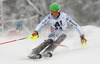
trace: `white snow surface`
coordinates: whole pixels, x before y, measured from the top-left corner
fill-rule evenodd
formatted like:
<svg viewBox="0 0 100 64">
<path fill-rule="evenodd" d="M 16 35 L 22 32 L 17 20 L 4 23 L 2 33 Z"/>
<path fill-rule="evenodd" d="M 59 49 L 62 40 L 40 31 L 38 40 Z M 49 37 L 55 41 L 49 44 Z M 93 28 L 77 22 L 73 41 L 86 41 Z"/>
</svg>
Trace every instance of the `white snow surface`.
<svg viewBox="0 0 100 64">
<path fill-rule="evenodd" d="M 27 39 L 23 40 L 10 43 L 6 44 L 0 45 L 0 64 L 100 64 L 100 39 L 99 41 L 100 37 L 99 38 L 100 34 L 100 27 L 92 26 L 83 26 L 82 28 L 84 32 L 85 36 L 87 39 L 87 44 L 86 46 L 82 46 L 80 40 L 79 34 L 78 33 L 75 29 L 68 31 L 67 36 L 67 38 L 60 44 L 68 46 L 66 48 L 64 47 L 58 46 L 53 53 L 53 57 L 51 58 L 47 58 L 43 57 L 42 59 L 29 59 L 27 56 L 31 53 L 32 49 L 39 45 L 41 43 L 46 39 L 47 39 L 48 33 L 49 35 L 48 31 L 50 30 L 45 31 L 47 32 L 41 31 L 40 36 L 37 40 Z M 12 40 L 13 39 L 9 39 L 2 37 L 0 39 L 0 43 Z M 41 29 L 44 30 L 46 29 Z"/>
</svg>

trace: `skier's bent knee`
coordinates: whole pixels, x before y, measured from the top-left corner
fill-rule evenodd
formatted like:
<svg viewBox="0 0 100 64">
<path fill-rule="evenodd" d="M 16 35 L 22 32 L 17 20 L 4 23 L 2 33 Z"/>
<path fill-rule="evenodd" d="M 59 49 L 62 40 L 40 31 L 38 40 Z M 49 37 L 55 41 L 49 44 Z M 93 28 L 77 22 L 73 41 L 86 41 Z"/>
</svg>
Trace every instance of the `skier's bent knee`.
<svg viewBox="0 0 100 64">
<path fill-rule="evenodd" d="M 53 43 L 53 40 L 51 39 L 49 39 L 45 41 L 46 43 L 51 44 Z"/>
</svg>

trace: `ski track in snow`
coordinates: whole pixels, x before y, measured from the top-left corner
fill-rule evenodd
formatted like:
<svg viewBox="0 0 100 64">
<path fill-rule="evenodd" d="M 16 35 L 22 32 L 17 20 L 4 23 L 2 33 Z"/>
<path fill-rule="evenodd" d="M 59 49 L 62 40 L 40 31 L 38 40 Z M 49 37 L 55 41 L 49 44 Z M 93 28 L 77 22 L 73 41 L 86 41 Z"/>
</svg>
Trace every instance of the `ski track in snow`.
<svg viewBox="0 0 100 64">
<path fill-rule="evenodd" d="M 80 38 L 78 32 L 75 30 L 71 30 L 71 31 L 67 33 L 67 37 L 65 41 L 62 43 L 61 44 L 69 46 L 66 48 L 58 46 L 54 52 L 53 55 L 55 55 L 51 58 L 45 58 L 43 57 L 42 59 L 38 59 L 36 60 L 30 59 L 27 57 L 31 52 L 31 50 L 37 46 L 47 38 L 48 32 L 44 33 L 42 30 L 40 34 L 42 33 L 38 39 L 34 41 L 35 40 L 28 39 L 20 41 L 10 43 L 2 45 L 0 45 L 0 64 L 100 64 L 100 43 L 99 41 L 100 37 L 99 39 L 100 33 L 99 35 L 100 31 L 100 27 L 92 26 L 83 26 L 82 28 L 87 39 L 87 44 L 86 46 L 82 46 L 80 42 Z M 9 41 L 9 40 L 2 37 L 1 39 L 0 37 L 0 43 L 7 41 Z M 45 37 L 42 37 L 43 36 Z"/>
</svg>

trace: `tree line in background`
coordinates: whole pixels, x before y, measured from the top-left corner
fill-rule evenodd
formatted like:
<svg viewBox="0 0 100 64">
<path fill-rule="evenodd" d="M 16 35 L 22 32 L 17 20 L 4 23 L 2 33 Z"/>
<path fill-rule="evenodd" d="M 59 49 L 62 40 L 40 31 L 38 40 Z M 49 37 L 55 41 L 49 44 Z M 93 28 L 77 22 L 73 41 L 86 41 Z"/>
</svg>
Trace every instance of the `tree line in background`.
<svg viewBox="0 0 100 64">
<path fill-rule="evenodd" d="M 61 9 L 61 11 L 62 11 L 68 14 L 69 15 L 77 22 L 81 25 L 89 25 L 93 24 L 99 26 L 100 26 L 100 0 L 30 0 L 41 13 L 41 15 L 40 15 L 35 8 L 31 6 L 27 0 L 8 0 L 4 1 L 4 5 L 3 3 L 4 9 L 3 9 L 4 11 L 4 16 L 5 20 L 12 19 L 14 19 L 27 18 L 27 14 L 29 18 L 30 17 L 34 15 L 39 14 L 39 19 L 40 18 L 42 18 L 38 21 L 36 22 L 40 22 L 41 20 L 42 19 L 48 14 L 50 13 L 49 8 L 50 4 L 54 3 L 58 3 L 60 5 Z"/>
</svg>

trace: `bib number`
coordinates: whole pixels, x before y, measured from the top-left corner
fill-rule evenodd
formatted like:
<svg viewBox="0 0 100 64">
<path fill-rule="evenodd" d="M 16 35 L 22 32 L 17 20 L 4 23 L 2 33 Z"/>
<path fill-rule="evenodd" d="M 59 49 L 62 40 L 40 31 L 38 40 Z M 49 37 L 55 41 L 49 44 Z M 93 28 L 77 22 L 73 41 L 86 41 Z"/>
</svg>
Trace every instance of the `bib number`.
<svg viewBox="0 0 100 64">
<path fill-rule="evenodd" d="M 61 24 L 62 26 L 62 20 L 58 21 L 60 22 L 56 22 L 54 26 L 57 28 L 55 29 L 62 29 Z"/>
</svg>

